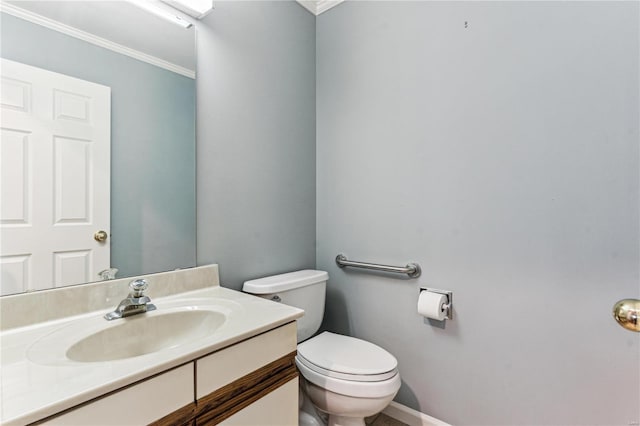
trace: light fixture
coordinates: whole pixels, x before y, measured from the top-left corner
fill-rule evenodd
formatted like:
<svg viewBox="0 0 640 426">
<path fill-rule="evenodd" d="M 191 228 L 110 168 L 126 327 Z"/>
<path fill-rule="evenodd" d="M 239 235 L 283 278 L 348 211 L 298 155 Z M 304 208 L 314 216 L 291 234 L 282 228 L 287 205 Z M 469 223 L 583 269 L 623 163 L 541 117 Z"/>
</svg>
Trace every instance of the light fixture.
<svg viewBox="0 0 640 426">
<path fill-rule="evenodd" d="M 179 10 L 197 19 L 201 19 L 209 13 L 213 8 L 213 0 L 160 0 Z"/>
<path fill-rule="evenodd" d="M 184 28 L 190 28 L 193 24 L 185 19 L 181 17 L 176 13 L 171 12 L 168 8 L 164 7 L 156 1 L 150 0 L 128 0 L 128 2 L 137 7 Z"/>
</svg>

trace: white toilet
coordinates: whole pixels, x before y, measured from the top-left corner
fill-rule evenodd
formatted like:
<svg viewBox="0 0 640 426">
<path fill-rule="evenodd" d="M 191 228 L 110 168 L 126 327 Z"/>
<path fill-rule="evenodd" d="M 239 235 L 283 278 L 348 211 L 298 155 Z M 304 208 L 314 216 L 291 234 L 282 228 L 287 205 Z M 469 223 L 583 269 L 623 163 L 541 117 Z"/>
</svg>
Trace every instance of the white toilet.
<svg viewBox="0 0 640 426">
<path fill-rule="evenodd" d="M 328 426 L 364 426 L 364 418 L 382 411 L 392 400 L 400 388 L 401 382 L 395 357 L 376 345 L 360 339 L 328 332 L 311 337 L 319 329 L 324 312 L 326 282 L 328 278 L 327 271 L 303 270 L 244 282 L 243 291 L 305 310 L 305 315 L 298 320 L 298 342 L 296 364 L 302 376 L 301 387 L 315 408 L 327 418 Z M 311 426 L 322 421 L 308 404 L 301 400 L 300 425 Z"/>
</svg>

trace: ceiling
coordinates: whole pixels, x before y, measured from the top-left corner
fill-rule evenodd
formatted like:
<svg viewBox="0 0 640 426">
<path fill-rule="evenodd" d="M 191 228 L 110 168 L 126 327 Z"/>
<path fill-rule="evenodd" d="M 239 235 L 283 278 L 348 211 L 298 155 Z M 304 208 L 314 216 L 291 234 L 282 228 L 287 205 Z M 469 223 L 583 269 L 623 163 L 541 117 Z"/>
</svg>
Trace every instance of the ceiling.
<svg viewBox="0 0 640 426">
<path fill-rule="evenodd" d="M 40 17 L 72 28 L 133 50 L 176 66 L 184 71 L 175 71 L 187 75 L 195 74 L 196 54 L 194 28 L 184 29 L 135 6 L 128 1 L 120 0 L 96 0 L 88 1 L 66 0 L 55 1 L 49 0 L 2 0 L 3 11 L 10 13 L 9 9 L 27 12 L 24 16 L 16 15 L 24 19 L 36 17 L 34 21 L 41 24 Z M 345 0 L 295 0 L 313 15 L 318 15 L 342 3 Z M 159 2 L 154 2 L 161 8 L 170 10 L 193 23 L 193 19 Z"/>
<path fill-rule="evenodd" d="M 346 0 L 295 0 L 299 3 L 309 11 L 315 15 L 318 15 L 338 5 Z"/>
<path fill-rule="evenodd" d="M 195 72 L 196 54 L 194 28 L 185 29 L 141 9 L 125 1 L 21 1 L 6 1 L 10 6 L 19 8 L 118 44 L 190 70 Z M 190 17 L 184 18 L 193 21 Z"/>
</svg>

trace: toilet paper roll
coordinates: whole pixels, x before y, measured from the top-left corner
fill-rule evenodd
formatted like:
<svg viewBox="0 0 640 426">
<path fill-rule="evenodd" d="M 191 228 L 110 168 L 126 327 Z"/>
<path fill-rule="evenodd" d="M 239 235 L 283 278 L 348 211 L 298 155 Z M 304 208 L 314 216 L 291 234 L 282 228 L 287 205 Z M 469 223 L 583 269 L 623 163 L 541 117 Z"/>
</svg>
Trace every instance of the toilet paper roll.
<svg viewBox="0 0 640 426">
<path fill-rule="evenodd" d="M 441 321 L 446 318 L 446 306 L 448 301 L 447 296 L 443 294 L 427 291 L 421 291 L 419 297 L 417 307 L 418 313 L 428 318 L 429 318 Z"/>
</svg>

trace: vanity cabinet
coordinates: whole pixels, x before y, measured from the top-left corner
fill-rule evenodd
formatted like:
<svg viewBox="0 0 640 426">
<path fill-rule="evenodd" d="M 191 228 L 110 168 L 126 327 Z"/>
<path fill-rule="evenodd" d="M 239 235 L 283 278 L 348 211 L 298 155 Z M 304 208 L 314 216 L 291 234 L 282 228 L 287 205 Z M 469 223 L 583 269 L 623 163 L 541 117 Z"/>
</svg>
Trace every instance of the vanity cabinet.
<svg viewBox="0 0 640 426">
<path fill-rule="evenodd" d="M 294 426 L 298 424 L 298 374 L 295 365 L 296 343 L 296 325 L 294 321 L 196 359 L 186 364 L 106 395 L 38 423 L 49 425 L 133 425 L 152 424 L 156 426 L 173 425 L 187 425 L 204 426 L 222 424 L 231 426 L 254 425 Z"/>
<path fill-rule="evenodd" d="M 269 426 L 298 425 L 298 404 L 292 404 L 291 401 L 298 401 L 298 378 L 291 380 L 272 392 L 246 407 L 220 423 L 225 426 L 243 426 L 252 425 Z"/>
<path fill-rule="evenodd" d="M 297 370 L 295 365 L 296 343 L 296 323 L 291 323 L 240 343 L 197 360 L 196 365 L 196 426 L 224 423 L 237 424 L 245 415 L 250 417 L 256 413 L 264 413 L 266 418 L 267 408 L 272 409 L 268 402 L 272 399 L 279 404 L 271 415 L 277 425 L 297 425 L 298 396 L 297 383 Z M 294 411 L 292 420 L 290 410 Z M 264 424 L 262 419 L 258 424 Z M 243 424 L 257 424 L 249 422 Z"/>
<path fill-rule="evenodd" d="M 120 390 L 54 417 L 42 423 L 49 426 L 58 425 L 142 425 L 151 423 L 162 417 L 193 403 L 194 363 L 189 363 L 169 371 Z"/>
</svg>

